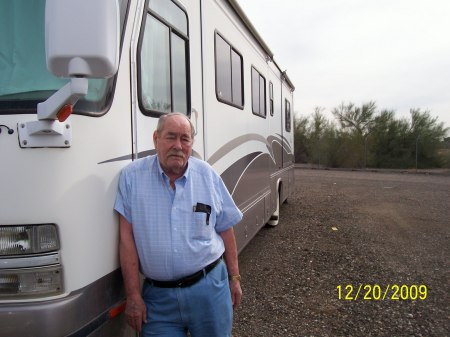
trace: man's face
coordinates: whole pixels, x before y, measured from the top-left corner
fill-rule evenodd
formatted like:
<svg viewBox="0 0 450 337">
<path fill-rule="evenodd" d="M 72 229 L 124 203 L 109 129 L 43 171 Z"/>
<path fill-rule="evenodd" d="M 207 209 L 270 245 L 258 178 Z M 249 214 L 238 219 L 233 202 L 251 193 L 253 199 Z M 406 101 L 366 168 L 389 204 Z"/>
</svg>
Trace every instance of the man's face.
<svg viewBox="0 0 450 337">
<path fill-rule="evenodd" d="M 189 123 L 184 116 L 171 116 L 166 120 L 163 128 L 160 134 L 155 131 L 153 135 L 154 144 L 160 164 L 165 173 L 170 177 L 174 176 L 177 178 L 183 175 L 187 165 L 188 159 L 192 152 L 193 140 L 191 136 L 191 128 Z"/>
</svg>

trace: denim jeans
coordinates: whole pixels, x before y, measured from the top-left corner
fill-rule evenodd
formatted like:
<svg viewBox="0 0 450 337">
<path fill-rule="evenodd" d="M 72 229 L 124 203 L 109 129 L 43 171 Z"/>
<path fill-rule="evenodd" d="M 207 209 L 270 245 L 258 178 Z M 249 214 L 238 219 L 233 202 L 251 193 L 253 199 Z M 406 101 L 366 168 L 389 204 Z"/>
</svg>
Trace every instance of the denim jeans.
<svg viewBox="0 0 450 337">
<path fill-rule="evenodd" d="M 231 337 L 233 313 L 227 271 L 223 260 L 217 266 L 198 282 L 190 287 L 182 288 L 159 288 L 145 282 L 143 289 L 143 297 L 147 307 L 147 322 L 143 327 L 142 336 L 147 337 L 153 336 L 166 337 L 185 337 L 188 330 L 192 337 Z"/>
</svg>

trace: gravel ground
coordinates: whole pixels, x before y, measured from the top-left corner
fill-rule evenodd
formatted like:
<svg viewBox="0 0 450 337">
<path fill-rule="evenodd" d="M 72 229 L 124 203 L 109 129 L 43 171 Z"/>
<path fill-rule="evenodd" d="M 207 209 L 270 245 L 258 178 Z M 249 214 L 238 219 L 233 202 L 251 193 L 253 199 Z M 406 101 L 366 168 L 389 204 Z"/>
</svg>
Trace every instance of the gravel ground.
<svg viewBox="0 0 450 337">
<path fill-rule="evenodd" d="M 450 176 L 426 174 L 362 172 L 296 169 L 295 192 L 281 208 L 280 224 L 275 228 L 263 228 L 239 256 L 244 296 L 241 307 L 235 311 L 234 337 L 280 336 L 450 336 Z M 395 294 L 395 285 L 403 287 L 404 292 Z M 422 300 L 424 288 L 421 284 L 427 287 L 426 298 Z M 338 290 L 341 285 L 341 300 Z M 355 289 L 350 293 L 350 284 Z M 362 289 L 356 299 L 360 285 Z M 396 296 L 405 299 L 394 300 Z"/>
</svg>

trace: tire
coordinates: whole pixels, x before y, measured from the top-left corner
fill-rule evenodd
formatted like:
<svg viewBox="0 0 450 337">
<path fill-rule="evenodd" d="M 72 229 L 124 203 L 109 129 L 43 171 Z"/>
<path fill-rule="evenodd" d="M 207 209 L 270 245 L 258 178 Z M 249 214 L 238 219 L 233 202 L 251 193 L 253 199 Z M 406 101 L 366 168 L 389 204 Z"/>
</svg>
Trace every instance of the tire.
<svg viewBox="0 0 450 337">
<path fill-rule="evenodd" d="M 277 193 L 276 208 L 274 212 L 271 216 L 267 224 L 268 227 L 275 227 L 277 226 L 279 222 L 280 204 L 280 192 L 278 189 Z"/>
</svg>

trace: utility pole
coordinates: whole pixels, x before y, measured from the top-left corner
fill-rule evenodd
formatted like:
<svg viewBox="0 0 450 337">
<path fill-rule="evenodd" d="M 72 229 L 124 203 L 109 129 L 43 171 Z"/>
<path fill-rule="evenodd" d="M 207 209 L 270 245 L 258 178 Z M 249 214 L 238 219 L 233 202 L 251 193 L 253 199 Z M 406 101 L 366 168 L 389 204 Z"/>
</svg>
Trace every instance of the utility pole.
<svg viewBox="0 0 450 337">
<path fill-rule="evenodd" d="M 416 140 L 416 152 L 415 150 L 416 154 L 415 152 L 416 155 L 415 166 L 417 172 L 418 166 L 418 144 L 420 136 L 420 134 L 418 134 Z"/>
</svg>

